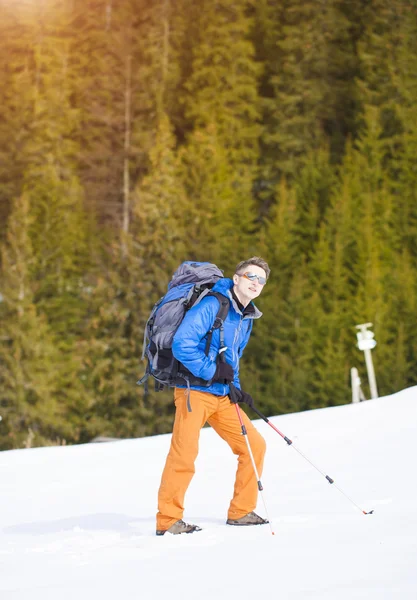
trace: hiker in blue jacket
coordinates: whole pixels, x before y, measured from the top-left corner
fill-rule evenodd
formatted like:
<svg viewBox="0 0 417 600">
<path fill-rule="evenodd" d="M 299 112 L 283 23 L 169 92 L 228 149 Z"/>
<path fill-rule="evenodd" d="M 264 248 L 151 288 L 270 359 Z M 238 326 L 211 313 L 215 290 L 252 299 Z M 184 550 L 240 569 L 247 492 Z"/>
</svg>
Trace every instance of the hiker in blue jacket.
<svg viewBox="0 0 417 600">
<path fill-rule="evenodd" d="M 231 383 L 236 390 L 236 400 L 253 406 L 253 398 L 241 389 L 239 373 L 239 362 L 245 347 L 248 343 L 254 319 L 260 318 L 262 314 L 252 302 L 262 291 L 270 273 L 269 265 L 260 257 L 253 257 L 238 264 L 232 279 L 222 278 L 213 286 L 213 292 L 218 292 L 229 298 L 230 306 L 224 325 L 225 360 L 218 360 L 221 345 L 219 328 L 214 330 L 208 356 L 205 352 L 207 332 L 212 328 L 219 308 L 219 300 L 214 296 L 207 296 L 187 312 L 175 335 L 172 350 L 176 359 L 195 376 L 208 382 L 207 386 L 191 385 L 189 390 L 186 385 L 175 387 L 174 394 L 176 412 L 171 444 L 162 477 L 158 495 L 157 535 L 188 533 L 201 530 L 197 525 L 188 524 L 183 521 L 184 497 L 195 471 L 194 464 L 197 456 L 200 431 L 207 421 L 228 444 L 234 453 L 239 457 L 233 496 L 228 511 L 227 524 L 239 526 L 259 525 L 269 522 L 253 512 L 257 505 L 258 487 L 250 456 L 235 409 L 229 397 Z M 261 476 L 266 445 L 264 440 L 243 411 L 242 416 L 258 472 Z"/>
</svg>

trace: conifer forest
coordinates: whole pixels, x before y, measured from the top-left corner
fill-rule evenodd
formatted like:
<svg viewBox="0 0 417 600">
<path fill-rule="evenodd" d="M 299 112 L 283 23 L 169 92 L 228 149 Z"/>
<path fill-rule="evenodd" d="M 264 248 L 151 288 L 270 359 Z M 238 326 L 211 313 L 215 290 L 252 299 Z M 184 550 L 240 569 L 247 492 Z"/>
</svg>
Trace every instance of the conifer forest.
<svg viewBox="0 0 417 600">
<path fill-rule="evenodd" d="M 357 366 L 366 398 L 370 397 L 364 356 L 357 346 L 356 325 L 371 321 L 377 345 L 372 354 L 380 396 L 417 384 L 417 0 L 0 0 L 0 449 L 87 442 L 98 436 L 125 438 L 170 432 L 174 410 L 171 390 L 158 393 L 135 385 L 147 366 L 141 360 L 144 326 L 152 306 L 165 292 L 174 270 L 184 260 L 211 261 L 232 277 L 236 263 L 255 255 L 263 257 L 271 266 L 271 276 L 256 304 L 265 315 L 257 321 L 241 362 L 241 382 L 266 416 L 350 403 L 350 369 Z"/>
</svg>

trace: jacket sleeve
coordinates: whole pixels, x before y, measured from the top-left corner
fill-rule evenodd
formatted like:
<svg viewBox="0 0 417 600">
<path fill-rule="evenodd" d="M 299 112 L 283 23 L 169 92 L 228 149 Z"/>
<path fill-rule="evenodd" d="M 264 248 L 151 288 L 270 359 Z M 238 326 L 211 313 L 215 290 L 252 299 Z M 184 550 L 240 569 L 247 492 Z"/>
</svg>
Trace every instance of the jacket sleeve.
<svg viewBox="0 0 417 600">
<path fill-rule="evenodd" d="M 205 299 L 187 312 L 173 339 L 172 351 L 175 358 L 179 361 L 195 376 L 209 381 L 214 375 L 216 368 L 216 363 L 206 356 L 204 350 L 200 345 L 201 341 L 211 328 L 214 323 L 219 307 L 219 302 L 215 297 L 210 297 Z"/>
</svg>

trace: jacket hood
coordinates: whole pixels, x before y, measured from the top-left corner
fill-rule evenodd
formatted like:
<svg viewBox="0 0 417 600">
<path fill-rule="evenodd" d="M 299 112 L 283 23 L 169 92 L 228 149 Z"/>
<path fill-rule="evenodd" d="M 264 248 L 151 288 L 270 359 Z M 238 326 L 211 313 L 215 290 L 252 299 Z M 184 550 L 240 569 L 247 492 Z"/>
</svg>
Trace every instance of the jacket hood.
<svg viewBox="0 0 417 600">
<path fill-rule="evenodd" d="M 212 289 L 212 291 L 220 293 L 229 298 L 234 309 L 238 314 L 242 314 L 233 297 L 231 291 L 234 285 L 232 280 L 228 278 L 220 278 L 216 283 Z M 256 307 L 252 301 L 250 303 L 254 309 L 251 314 L 246 314 L 247 318 L 251 318 L 256 319 L 261 317 L 263 313 Z"/>
</svg>

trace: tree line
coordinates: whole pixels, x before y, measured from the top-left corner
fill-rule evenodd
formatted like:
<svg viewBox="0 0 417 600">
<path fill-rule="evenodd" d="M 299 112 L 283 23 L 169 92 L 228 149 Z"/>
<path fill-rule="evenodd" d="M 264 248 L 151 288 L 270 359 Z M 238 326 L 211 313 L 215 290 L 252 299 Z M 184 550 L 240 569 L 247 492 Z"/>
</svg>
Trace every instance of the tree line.
<svg viewBox="0 0 417 600">
<path fill-rule="evenodd" d="M 417 6 L 414 0 L 138 0 L 45 0 L 35 2 L 0 0 L 0 449 L 39 445 L 87 442 L 98 435 L 120 437 L 143 436 L 169 431 L 173 413 L 172 392 L 145 392 L 134 384 L 146 366 L 140 361 L 144 324 L 153 305 L 164 292 L 174 270 L 184 260 L 212 261 L 230 278 L 238 261 L 259 254 L 271 264 L 271 277 L 257 304 L 264 313 L 243 356 L 242 385 L 255 397 L 260 410 L 269 415 L 343 404 L 350 401 L 350 367 L 357 366 L 365 383 L 364 357 L 356 347 L 355 324 L 372 321 L 378 343 L 373 356 L 381 396 L 417 383 L 417 168 Z"/>
</svg>

